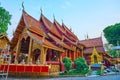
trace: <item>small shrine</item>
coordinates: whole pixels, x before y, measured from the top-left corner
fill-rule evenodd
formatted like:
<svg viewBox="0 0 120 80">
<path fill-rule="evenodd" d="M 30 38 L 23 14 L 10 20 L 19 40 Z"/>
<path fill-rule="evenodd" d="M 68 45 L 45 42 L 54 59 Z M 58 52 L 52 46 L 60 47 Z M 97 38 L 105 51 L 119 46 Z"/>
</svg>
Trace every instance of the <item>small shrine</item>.
<svg viewBox="0 0 120 80">
<path fill-rule="evenodd" d="M 91 57 L 91 64 L 100 64 L 102 61 L 102 56 L 100 56 L 98 52 L 97 52 L 95 47 L 94 47 Z"/>
<path fill-rule="evenodd" d="M 91 65 L 90 66 L 92 70 L 101 69 L 102 65 L 101 63 L 102 61 L 102 56 L 100 56 L 98 52 L 97 52 L 95 47 L 94 47 L 91 57 Z"/>
<path fill-rule="evenodd" d="M 0 64 L 1 66 L 4 62 L 3 56 L 4 56 L 7 55 L 5 56 L 9 55 L 10 43 L 10 42 L 6 34 L 0 34 Z"/>
</svg>

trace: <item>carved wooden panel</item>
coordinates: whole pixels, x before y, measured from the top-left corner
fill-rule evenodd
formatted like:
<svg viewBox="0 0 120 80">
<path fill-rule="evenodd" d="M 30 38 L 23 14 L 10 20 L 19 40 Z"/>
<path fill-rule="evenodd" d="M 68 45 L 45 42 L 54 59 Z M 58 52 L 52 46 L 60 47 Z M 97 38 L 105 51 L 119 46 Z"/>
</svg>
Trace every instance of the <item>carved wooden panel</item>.
<svg viewBox="0 0 120 80">
<path fill-rule="evenodd" d="M 33 39 L 33 43 L 32 47 L 33 45 L 32 51 L 34 51 L 36 49 L 41 49 L 42 46 L 39 44 L 34 40 Z"/>
<path fill-rule="evenodd" d="M 49 71 L 51 73 L 52 73 L 60 72 L 60 65 L 51 65 L 51 67 Z"/>
</svg>

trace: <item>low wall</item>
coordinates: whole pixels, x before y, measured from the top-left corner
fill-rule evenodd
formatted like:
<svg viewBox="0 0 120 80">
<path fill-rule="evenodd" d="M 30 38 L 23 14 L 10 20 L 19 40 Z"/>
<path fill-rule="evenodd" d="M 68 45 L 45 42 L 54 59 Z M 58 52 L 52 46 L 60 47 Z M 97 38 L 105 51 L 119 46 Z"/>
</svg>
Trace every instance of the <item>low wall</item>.
<svg viewBox="0 0 120 80">
<path fill-rule="evenodd" d="M 7 72 L 7 70 L 10 76 L 14 76 L 17 77 L 15 76 L 22 77 L 26 77 L 24 76 L 28 77 L 26 76 L 30 77 L 28 76 L 33 77 L 46 76 L 49 76 L 49 66 L 47 65 L 23 65 L 17 64 L 19 65 L 10 64 L 8 69 L 8 65 L 4 64 L 2 66 L 1 64 L 0 70 L 4 70 L 4 72 Z"/>
</svg>

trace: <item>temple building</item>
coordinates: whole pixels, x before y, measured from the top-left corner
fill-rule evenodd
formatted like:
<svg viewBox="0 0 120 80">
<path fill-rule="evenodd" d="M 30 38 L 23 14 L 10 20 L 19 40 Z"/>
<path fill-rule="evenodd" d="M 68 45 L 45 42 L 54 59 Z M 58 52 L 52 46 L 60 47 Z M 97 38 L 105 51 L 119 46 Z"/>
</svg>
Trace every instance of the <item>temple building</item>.
<svg viewBox="0 0 120 80">
<path fill-rule="evenodd" d="M 88 64 L 92 63 L 93 61 L 91 58 L 92 53 L 94 49 L 95 49 L 97 53 L 96 57 L 94 55 L 94 58 L 101 57 L 99 61 L 96 60 L 97 63 L 103 61 L 103 54 L 105 54 L 105 50 L 104 50 L 102 41 L 101 37 L 93 39 L 81 40 L 79 40 L 77 36 L 62 22 L 62 25 L 59 24 L 55 18 L 54 17 L 54 21 L 52 22 L 44 16 L 42 12 L 39 20 L 37 20 L 31 16 L 26 12 L 23 9 L 22 15 L 19 22 L 14 34 L 14 35 L 11 41 L 11 55 L 15 55 L 13 54 L 16 53 L 13 64 L 14 63 L 16 62 L 20 63 L 24 62 L 27 64 L 38 64 L 39 62 L 39 65 L 51 65 L 50 68 L 50 72 L 55 72 L 64 71 L 64 66 L 62 62 L 62 58 L 67 57 L 73 61 L 78 58 L 81 57 L 85 57 L 86 60 Z"/>
<path fill-rule="evenodd" d="M 83 56 L 86 60 L 88 64 L 88 65 L 95 64 L 103 64 L 107 67 L 111 66 L 109 65 L 114 65 L 115 64 L 115 60 L 112 58 L 114 57 L 112 57 L 108 54 L 106 53 L 103 46 L 102 37 L 100 37 L 91 39 L 88 38 L 84 40 L 80 40 L 79 43 L 80 43 L 84 45 L 85 45 L 83 52 Z"/>
<path fill-rule="evenodd" d="M 13 37 L 11 41 L 11 52 L 13 55 L 15 51 L 16 52 L 15 61 L 19 61 L 17 62 L 20 63 L 24 61 L 28 64 L 31 62 L 33 63 L 31 64 L 35 64 L 38 62 L 42 65 L 46 64 L 50 65 L 49 64 L 53 67 L 54 71 L 55 69 L 59 71 L 61 67 L 60 66 L 60 62 L 62 62 L 62 58 L 65 57 L 69 57 L 73 62 L 76 58 L 84 56 L 83 55 L 83 49 L 84 45 L 79 43 L 79 40 L 76 35 L 72 33 L 70 29 L 69 30 L 63 22 L 61 26 L 54 18 L 53 24 L 50 20 L 48 20 L 41 12 L 41 15 L 40 20 L 37 20 L 24 11 L 23 12 L 21 18 L 15 32 Z"/>
</svg>

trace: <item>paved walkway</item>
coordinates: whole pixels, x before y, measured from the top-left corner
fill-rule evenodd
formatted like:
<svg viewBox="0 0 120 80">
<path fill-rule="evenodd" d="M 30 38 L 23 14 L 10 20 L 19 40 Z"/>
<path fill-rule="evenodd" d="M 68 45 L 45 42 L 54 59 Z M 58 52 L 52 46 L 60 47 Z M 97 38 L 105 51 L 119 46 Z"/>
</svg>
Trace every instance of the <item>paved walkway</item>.
<svg viewBox="0 0 120 80">
<path fill-rule="evenodd" d="M 117 75 L 110 75 L 104 76 L 90 77 L 64 77 L 50 78 L 43 78 L 31 79 L 25 78 L 27 79 L 23 78 L 25 79 L 21 78 L 8 78 L 8 80 L 120 80 L 120 74 L 115 74 Z"/>
</svg>

